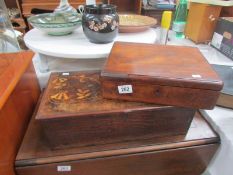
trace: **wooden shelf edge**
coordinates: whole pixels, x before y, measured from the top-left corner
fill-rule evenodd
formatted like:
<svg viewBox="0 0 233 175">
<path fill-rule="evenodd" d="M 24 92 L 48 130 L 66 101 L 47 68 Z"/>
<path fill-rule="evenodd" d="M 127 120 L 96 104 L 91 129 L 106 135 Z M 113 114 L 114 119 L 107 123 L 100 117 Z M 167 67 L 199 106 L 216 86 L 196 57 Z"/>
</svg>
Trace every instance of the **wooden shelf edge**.
<svg viewBox="0 0 233 175">
<path fill-rule="evenodd" d="M 11 59 L 13 60 L 9 62 L 11 63 L 5 68 L 6 67 L 0 68 L 0 70 L 3 69 L 4 69 L 0 75 L 1 80 L 0 85 L 0 110 L 1 110 L 5 103 L 19 81 L 21 76 L 25 72 L 33 57 L 34 53 L 31 51 L 21 51 L 23 52 L 13 53 L 6 53 L 0 54 L 0 61 L 6 59 Z"/>
</svg>

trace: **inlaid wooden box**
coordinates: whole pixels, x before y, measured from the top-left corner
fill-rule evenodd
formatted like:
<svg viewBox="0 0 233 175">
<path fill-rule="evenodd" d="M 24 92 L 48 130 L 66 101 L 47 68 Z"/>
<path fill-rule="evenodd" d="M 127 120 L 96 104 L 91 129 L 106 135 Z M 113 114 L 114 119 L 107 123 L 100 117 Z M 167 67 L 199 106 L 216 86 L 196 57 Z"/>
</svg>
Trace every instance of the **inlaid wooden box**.
<svg viewBox="0 0 233 175">
<path fill-rule="evenodd" d="M 193 109 L 168 106 L 158 106 L 150 104 L 103 99 L 101 95 L 99 76 L 101 72 L 97 71 L 93 71 L 89 72 L 57 73 L 52 74 L 49 81 L 48 86 L 43 96 L 35 119 L 42 125 L 45 136 L 50 144 L 51 148 L 58 148 L 93 145 L 122 142 L 122 141 L 143 139 L 155 137 L 182 134 L 186 133 L 194 116 L 195 110 Z"/>
<path fill-rule="evenodd" d="M 203 173 L 219 146 L 219 138 L 203 118 L 198 114 L 196 114 L 187 134 L 167 137 L 162 137 L 159 139 L 150 139 L 134 142 L 134 141 L 115 144 L 109 144 L 77 148 L 58 150 L 51 150 L 49 145 L 43 135 L 39 123 L 32 119 L 16 158 L 15 167 L 17 175 L 59 175 L 63 174 L 70 175 L 91 175 L 95 174 L 100 175 L 179 175 L 199 175 Z"/>
<path fill-rule="evenodd" d="M 223 87 L 223 83 L 217 74 L 205 59 L 197 48 L 181 46 L 169 46 L 150 44 L 115 42 L 109 56 L 101 73 L 102 94 L 104 98 L 145 102 L 185 107 L 208 109 L 212 109 L 215 105 L 219 95 L 220 91 Z"/>
</svg>

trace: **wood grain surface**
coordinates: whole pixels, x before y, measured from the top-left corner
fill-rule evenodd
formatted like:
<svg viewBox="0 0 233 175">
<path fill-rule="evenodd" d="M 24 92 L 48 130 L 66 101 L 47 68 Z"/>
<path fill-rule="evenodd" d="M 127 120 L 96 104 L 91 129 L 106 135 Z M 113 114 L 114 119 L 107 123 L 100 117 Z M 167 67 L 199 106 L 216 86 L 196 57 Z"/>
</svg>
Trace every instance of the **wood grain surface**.
<svg viewBox="0 0 233 175">
<path fill-rule="evenodd" d="M 101 93 L 99 77 L 101 71 L 88 71 L 84 72 L 70 72 L 69 75 L 62 73 L 56 73 L 52 74 L 49 80 L 48 85 L 42 98 L 36 118 L 41 124 L 44 130 L 44 132 L 52 148 L 72 147 L 77 146 L 112 143 L 121 141 L 141 139 L 171 135 L 185 134 L 189 127 L 195 113 L 195 109 L 166 106 L 161 106 L 150 104 L 113 100 L 103 99 Z"/>
<path fill-rule="evenodd" d="M 0 175 L 15 175 L 14 166 L 14 161 L 21 142 L 27 127 L 29 121 L 40 93 L 40 91 L 35 72 L 34 68 L 31 61 L 33 54 L 32 52 L 23 52 L 19 53 L 5 54 L 0 54 L 0 74 L 1 78 L 0 87 L 0 99 L 1 103 L 0 116 L 0 167 Z"/>
<path fill-rule="evenodd" d="M 29 51 L 27 52 L 23 52 L 8 54 L 8 53 L 0 55 L 1 60 L 0 63 L 0 79 L 1 77 L 0 86 L 0 109 L 2 108 L 9 96 L 14 89 L 16 85 L 19 81 L 22 75 L 25 71 L 28 66 L 31 62 L 31 60 L 34 54 L 34 53 Z"/>
<path fill-rule="evenodd" d="M 120 0 L 107 0 L 109 4 L 112 4 L 117 6 L 117 12 L 119 13 L 123 13 L 121 14 L 125 13 L 127 14 L 132 13 L 141 14 L 142 0 L 122 0 L 124 1 Z"/>
<path fill-rule="evenodd" d="M 228 108 L 232 108 L 233 110 L 233 95 L 232 95 L 221 93 L 218 99 L 217 104 L 219 106 L 225 107 Z"/>
<path fill-rule="evenodd" d="M 222 89 L 223 83 L 217 74 L 205 59 L 197 48 L 180 46 L 168 46 L 147 44 L 116 42 L 113 47 L 109 56 L 101 73 L 102 91 L 103 97 L 111 99 L 120 99 L 132 101 L 137 101 L 186 107 L 212 109 L 215 105 L 221 89 Z M 133 88 L 133 93 L 119 94 L 117 86 L 131 84 Z"/>
<path fill-rule="evenodd" d="M 206 43 L 212 40 L 213 35 L 218 18 L 219 18 L 222 7 L 220 6 L 206 4 L 196 3 L 192 3 L 191 1 L 187 19 L 187 23 L 185 29 L 185 36 L 196 43 Z"/>
<path fill-rule="evenodd" d="M 73 148 L 58 150 L 51 150 L 41 131 L 41 126 L 34 120 L 32 120 L 29 127 L 16 159 L 16 170 L 18 175 L 37 175 L 46 173 L 48 175 L 52 175 L 61 174 L 57 170 L 58 166 L 71 166 L 71 171 L 64 173 L 69 174 L 81 174 L 90 175 L 94 173 L 107 175 L 108 174 L 137 174 L 174 175 L 185 175 L 190 174 L 197 175 L 203 172 L 217 149 L 219 144 L 219 138 L 204 119 L 197 113 L 187 134 L 167 137 L 162 137 L 159 139 L 146 139 L 142 141 L 130 141 L 113 144 L 109 144 L 85 147 Z"/>
<path fill-rule="evenodd" d="M 58 0 L 39 0 L 41 1 L 35 0 L 22 0 L 22 7 L 23 15 L 27 17 L 31 15 L 31 10 L 34 8 L 42 9 L 47 10 L 53 10 L 58 6 L 60 1 Z M 83 5 L 85 4 L 85 0 L 69 0 L 70 5 L 77 9 L 79 5 Z M 97 3 L 101 3 L 103 1 L 101 0 L 96 0 Z"/>
</svg>

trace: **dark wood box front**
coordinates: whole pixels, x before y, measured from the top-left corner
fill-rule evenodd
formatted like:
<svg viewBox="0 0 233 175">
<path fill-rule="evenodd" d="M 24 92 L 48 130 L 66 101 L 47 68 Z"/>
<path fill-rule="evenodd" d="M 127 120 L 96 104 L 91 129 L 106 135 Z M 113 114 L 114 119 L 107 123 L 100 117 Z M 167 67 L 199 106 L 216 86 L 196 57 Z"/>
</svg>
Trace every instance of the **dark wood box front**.
<svg viewBox="0 0 233 175">
<path fill-rule="evenodd" d="M 44 94 L 36 116 L 37 121 L 41 123 L 45 135 L 52 148 L 59 148 L 81 146 L 100 144 L 113 143 L 131 140 L 145 139 L 149 138 L 167 136 L 172 135 L 185 134 L 187 131 L 193 118 L 195 111 L 194 109 L 168 106 L 158 106 L 150 104 L 103 99 L 101 95 L 99 76 L 101 72 L 95 71 L 90 72 L 82 72 L 64 73 L 56 73 L 51 75 L 47 88 Z"/>
<path fill-rule="evenodd" d="M 174 14 L 175 10 L 176 9 L 159 9 L 149 5 L 145 5 L 147 6 L 142 6 L 142 10 L 141 11 L 142 15 L 149 16 L 154 18 L 157 19 L 158 24 L 157 22 L 156 26 L 160 26 L 163 12 L 166 11 L 172 11 Z"/>
<path fill-rule="evenodd" d="M 59 174 L 75 175 L 79 174 L 84 175 L 91 175 L 95 174 L 102 175 L 117 175 L 121 174 L 128 175 L 183 175 L 199 175 L 203 173 L 216 151 L 219 145 L 219 138 L 203 118 L 197 112 L 187 134 L 167 137 L 162 137 L 159 139 L 146 139 L 142 141 L 130 141 L 114 144 L 109 144 L 94 146 L 74 148 L 59 150 L 51 150 L 49 145 L 41 132 L 41 127 L 37 121 L 32 120 L 17 156 L 15 164 L 16 168 L 16 173 L 19 175 L 40 175 L 44 174 L 49 175 L 61 175 Z"/>
<path fill-rule="evenodd" d="M 223 85 L 223 83 L 216 73 L 205 59 L 197 48 L 180 46 L 169 46 L 150 44 L 115 42 L 110 54 L 101 73 L 102 93 L 104 98 L 144 102 L 185 107 L 207 109 L 212 109 L 215 105 Z"/>
</svg>

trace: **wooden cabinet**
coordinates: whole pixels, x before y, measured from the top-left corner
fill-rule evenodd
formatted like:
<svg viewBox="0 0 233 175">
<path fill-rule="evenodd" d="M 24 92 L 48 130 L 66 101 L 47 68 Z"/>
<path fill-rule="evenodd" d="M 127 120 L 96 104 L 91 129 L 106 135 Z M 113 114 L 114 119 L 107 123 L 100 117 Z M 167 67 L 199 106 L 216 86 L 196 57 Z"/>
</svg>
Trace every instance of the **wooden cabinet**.
<svg viewBox="0 0 233 175">
<path fill-rule="evenodd" d="M 117 6 L 117 12 L 122 13 L 132 13 L 141 14 L 142 0 L 96 0 L 97 3 L 106 3 L 113 4 Z M 34 8 L 42 9 L 47 10 L 54 10 L 59 4 L 60 0 L 22 0 L 22 12 L 25 17 L 26 15 L 26 17 L 31 15 L 31 10 Z M 79 5 L 83 4 L 87 1 L 83 0 L 69 0 L 69 2 L 74 8 L 78 8 Z"/>
<path fill-rule="evenodd" d="M 32 63 L 33 52 L 22 52 L 20 53 L 4 54 L 0 54 L 0 75 L 1 79 L 0 84 L 0 143 L 0 175 L 14 175 L 14 160 L 25 132 L 28 123 L 33 111 L 39 95 L 40 91 L 35 72 Z"/>
<path fill-rule="evenodd" d="M 12 8 L 15 9 L 15 8 L 19 10 L 19 17 L 15 18 L 12 18 L 11 21 L 12 25 L 14 29 L 19 31 L 24 34 L 26 31 L 26 25 L 24 20 L 23 17 L 21 9 L 20 1 L 18 0 L 5 0 L 5 1 L 7 8 L 12 9 Z"/>
<path fill-rule="evenodd" d="M 120 13 L 127 13 L 125 14 L 132 13 L 141 14 L 142 0 L 108 0 L 109 5 L 110 4 L 113 4 L 117 6 L 117 12 Z"/>
<path fill-rule="evenodd" d="M 222 17 L 232 17 L 233 15 L 233 7 L 223 7 L 220 15 Z"/>
<path fill-rule="evenodd" d="M 25 17 L 26 15 L 26 17 L 31 15 L 31 10 L 34 8 L 46 10 L 54 10 L 59 4 L 60 0 L 22 0 L 22 12 Z M 81 5 L 85 4 L 86 1 L 84 0 L 69 0 L 69 2 L 73 7 L 77 9 L 79 5 Z M 96 0 L 97 4 L 98 3 L 102 2 L 102 0 Z"/>
<path fill-rule="evenodd" d="M 71 175 L 75 175 L 79 174 L 84 175 L 91 175 L 95 174 L 100 175 L 146 175 L 199 175 L 203 172 L 215 153 L 219 145 L 219 138 L 213 131 L 203 118 L 197 113 L 189 130 L 186 135 L 179 135 L 167 137 L 162 137 L 154 139 L 146 139 L 142 141 L 123 142 L 112 144 L 105 144 L 97 146 L 93 145 L 88 147 L 82 147 L 70 149 L 55 150 L 51 150 L 41 131 L 41 127 L 38 122 L 32 120 L 22 144 L 15 163 L 17 175 L 40 175 L 44 174 L 49 175 L 58 175 L 62 174 Z"/>
<path fill-rule="evenodd" d="M 188 12 L 187 22 L 185 30 L 185 34 L 187 38 L 188 38 L 196 43 L 204 43 L 209 42 L 212 38 L 217 21 L 218 18 L 220 14 L 222 7 L 220 6 L 211 5 L 198 3 L 190 3 L 189 14 Z"/>
</svg>

